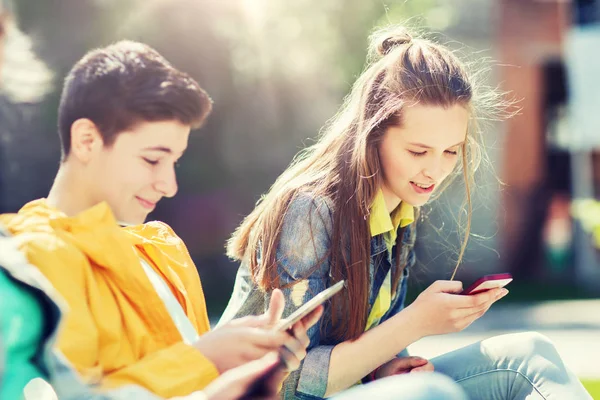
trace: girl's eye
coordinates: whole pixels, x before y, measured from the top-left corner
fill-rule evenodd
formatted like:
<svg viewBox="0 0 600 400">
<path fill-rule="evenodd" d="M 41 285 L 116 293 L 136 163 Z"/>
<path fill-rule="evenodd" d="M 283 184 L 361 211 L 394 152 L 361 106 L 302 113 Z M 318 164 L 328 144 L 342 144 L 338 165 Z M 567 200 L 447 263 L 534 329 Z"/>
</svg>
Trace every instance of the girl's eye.
<svg viewBox="0 0 600 400">
<path fill-rule="evenodd" d="M 452 155 L 457 155 L 458 153 L 458 151 L 453 151 L 447 150 L 446 153 Z"/>
<path fill-rule="evenodd" d="M 425 151 L 421 152 L 417 152 L 409 150 L 409 153 L 416 157 L 425 155 L 426 153 Z"/>
<path fill-rule="evenodd" d="M 153 166 L 158 164 L 158 160 L 152 160 L 147 158 L 143 158 L 144 161 L 149 164 Z"/>
</svg>

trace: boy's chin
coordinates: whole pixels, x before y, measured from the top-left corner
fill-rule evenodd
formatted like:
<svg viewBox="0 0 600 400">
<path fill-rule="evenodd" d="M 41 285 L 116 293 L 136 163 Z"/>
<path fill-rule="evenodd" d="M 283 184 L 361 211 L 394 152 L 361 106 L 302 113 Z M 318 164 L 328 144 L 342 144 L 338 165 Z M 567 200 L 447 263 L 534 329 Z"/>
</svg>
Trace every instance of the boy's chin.
<svg viewBox="0 0 600 400">
<path fill-rule="evenodd" d="M 131 215 L 127 216 L 124 215 L 117 219 L 120 225 L 125 225 L 123 226 L 132 225 L 137 225 L 142 224 L 146 221 L 147 217 L 147 213 L 146 215 L 142 215 L 132 216 Z"/>
</svg>

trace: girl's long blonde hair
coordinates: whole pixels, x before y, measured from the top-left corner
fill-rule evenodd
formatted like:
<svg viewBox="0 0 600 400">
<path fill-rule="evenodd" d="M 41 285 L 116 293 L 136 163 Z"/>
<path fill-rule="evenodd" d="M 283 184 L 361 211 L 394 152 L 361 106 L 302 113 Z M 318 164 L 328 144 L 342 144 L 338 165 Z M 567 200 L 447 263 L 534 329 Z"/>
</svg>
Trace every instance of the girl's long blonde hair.
<svg viewBox="0 0 600 400">
<path fill-rule="evenodd" d="M 327 258 L 333 283 L 345 278 L 348 288 L 346 296 L 335 296 L 332 300 L 332 337 L 341 340 L 354 339 L 364 332 L 367 317 L 369 288 L 370 234 L 367 216 L 382 179 L 382 171 L 378 154 L 378 146 L 387 127 L 401 124 L 403 108 L 412 103 L 444 107 L 462 105 L 470 111 L 471 119 L 466 143 L 461 147 L 462 162 L 458 164 L 454 175 L 463 175 L 466 187 L 467 220 L 465 236 L 459 255 L 459 264 L 464 252 L 470 229 L 471 199 L 470 191 L 473 174 L 481 159 L 477 100 L 478 90 L 476 80 L 463 63 L 447 48 L 428 39 L 414 38 L 404 27 L 389 27 L 372 34 L 367 68 L 356 81 L 339 112 L 325 127 L 317 143 L 300 152 L 236 230 L 228 243 L 227 252 L 231 258 L 247 262 L 255 282 L 264 290 L 270 290 L 279 286 L 276 255 L 284 217 L 290 204 L 299 193 L 307 193 L 316 198 L 328 198 L 332 205 L 332 227 Z M 392 279 L 395 292 L 405 264 L 400 266 L 404 229 L 397 237 L 396 248 L 398 265 Z M 479 97 L 489 106 L 495 97 L 488 92 Z"/>
</svg>

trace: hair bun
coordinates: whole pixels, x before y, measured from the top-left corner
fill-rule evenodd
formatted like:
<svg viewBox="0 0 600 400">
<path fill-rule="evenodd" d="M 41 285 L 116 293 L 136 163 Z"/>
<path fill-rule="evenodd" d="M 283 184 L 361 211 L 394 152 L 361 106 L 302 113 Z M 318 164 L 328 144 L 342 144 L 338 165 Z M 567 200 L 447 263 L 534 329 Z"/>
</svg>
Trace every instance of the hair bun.
<svg viewBox="0 0 600 400">
<path fill-rule="evenodd" d="M 391 51 L 399 46 L 412 43 L 413 39 L 411 35 L 407 32 L 395 33 L 397 34 L 388 35 L 379 42 L 377 46 L 377 53 L 382 56 L 388 55 Z"/>
</svg>

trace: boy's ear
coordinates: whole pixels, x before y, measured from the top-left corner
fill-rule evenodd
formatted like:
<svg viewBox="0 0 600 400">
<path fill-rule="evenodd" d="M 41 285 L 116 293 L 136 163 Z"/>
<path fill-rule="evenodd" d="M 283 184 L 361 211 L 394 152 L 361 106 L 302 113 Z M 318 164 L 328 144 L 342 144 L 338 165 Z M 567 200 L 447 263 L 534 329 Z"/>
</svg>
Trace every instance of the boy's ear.
<svg viewBox="0 0 600 400">
<path fill-rule="evenodd" d="M 75 121 L 71 126 L 71 153 L 81 162 L 86 163 L 90 161 L 94 155 L 103 148 L 103 139 L 97 127 L 94 122 L 86 118 L 82 118 Z"/>
</svg>

